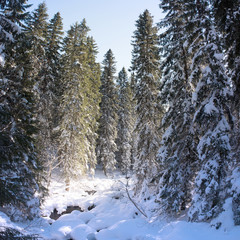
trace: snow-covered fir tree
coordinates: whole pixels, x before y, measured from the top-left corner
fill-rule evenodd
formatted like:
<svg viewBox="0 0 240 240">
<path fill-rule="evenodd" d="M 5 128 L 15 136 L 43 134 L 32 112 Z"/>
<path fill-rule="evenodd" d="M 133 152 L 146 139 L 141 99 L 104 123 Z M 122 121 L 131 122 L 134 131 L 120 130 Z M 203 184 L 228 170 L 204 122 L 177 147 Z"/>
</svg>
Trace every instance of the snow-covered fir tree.
<svg viewBox="0 0 240 240">
<path fill-rule="evenodd" d="M 59 105 L 63 91 L 62 76 L 62 60 L 60 51 L 62 47 L 63 31 L 63 27 L 62 18 L 59 12 L 57 12 L 50 21 L 47 28 L 47 42 L 46 53 L 48 65 L 46 76 L 49 80 L 48 95 L 49 101 L 48 101 L 51 106 L 51 116 L 53 127 L 58 126 L 59 116 L 58 117 L 59 109 Z"/>
<path fill-rule="evenodd" d="M 62 81 L 62 74 L 60 49 L 62 44 L 63 27 L 62 22 L 62 18 L 58 12 L 50 21 L 47 27 L 47 34 L 46 38 L 47 42 L 45 48 L 46 59 L 43 65 L 38 77 L 41 82 L 39 86 L 39 92 L 38 117 L 40 124 L 40 133 L 38 137 L 38 143 L 40 150 L 41 159 L 44 163 L 47 171 L 47 177 L 48 182 L 52 171 L 57 160 L 57 137 L 59 133 L 56 130 L 59 124 L 60 112 L 59 106 L 63 90 Z"/>
<path fill-rule="evenodd" d="M 101 83 L 100 79 L 101 73 L 100 64 L 96 62 L 97 48 L 95 41 L 92 37 L 87 37 L 87 54 L 88 64 L 89 68 L 87 74 L 89 78 L 88 84 L 87 86 L 89 90 L 87 94 L 88 102 L 88 107 L 86 116 L 86 120 L 89 122 L 86 137 L 87 135 L 87 142 L 85 153 L 88 160 L 88 165 L 90 174 L 93 175 L 97 163 L 96 148 L 96 143 L 98 135 L 97 134 L 98 124 L 98 120 L 100 117 L 100 107 L 99 105 L 101 100 L 100 87 Z"/>
<path fill-rule="evenodd" d="M 59 142 L 60 146 L 59 150 L 60 158 L 60 162 L 63 169 L 67 184 L 72 177 L 81 175 L 94 170 L 96 163 L 96 159 L 93 155 L 93 150 L 91 150 L 91 154 L 89 154 L 89 150 L 93 141 L 92 136 L 95 136 L 96 126 L 96 118 L 98 115 L 99 108 L 91 105 L 99 103 L 99 95 L 97 91 L 99 84 L 100 73 L 98 64 L 95 63 L 95 52 L 92 40 L 90 40 L 87 35 L 89 30 L 84 19 L 80 24 L 76 23 L 70 28 L 64 41 L 64 53 L 63 57 L 64 61 L 64 91 L 61 106 L 61 111 L 62 115 L 60 127 L 61 134 L 59 138 Z M 92 88 L 95 84 L 96 86 Z"/>
<path fill-rule="evenodd" d="M 219 31 L 222 35 L 222 42 L 224 43 L 225 55 L 225 59 L 227 70 L 228 75 L 231 80 L 233 87 L 233 94 L 231 107 L 231 111 L 228 112 L 229 116 L 231 114 L 234 116 L 233 121 L 233 128 L 231 132 L 231 142 L 232 150 L 231 171 L 232 171 L 231 178 L 231 186 L 232 184 L 231 194 L 233 198 L 233 208 L 234 220 L 235 224 L 240 225 L 240 188 L 235 184 L 238 180 L 240 176 L 240 147 L 239 143 L 240 139 L 240 114 L 239 110 L 240 102 L 240 81 L 239 83 L 240 75 L 240 33 L 239 35 L 240 29 L 239 23 L 240 19 L 240 1 L 226 0 L 214 0 L 213 3 L 214 8 L 213 8 L 215 20 L 216 25 Z"/>
<path fill-rule="evenodd" d="M 103 165 L 103 169 L 105 174 L 110 174 L 116 167 L 116 162 L 115 153 L 117 150 L 116 142 L 115 142 L 117 135 L 117 120 L 118 122 L 117 112 L 118 108 L 117 104 L 117 92 L 115 82 L 115 77 L 114 75 L 116 71 L 115 60 L 114 56 L 111 49 L 105 54 L 105 57 L 103 63 L 103 68 L 101 78 L 101 83 L 100 92 L 102 96 L 100 106 L 100 110 L 101 116 L 99 120 L 99 127 L 98 134 L 99 134 L 97 142 L 97 153 L 98 161 Z"/>
<path fill-rule="evenodd" d="M 131 98 L 131 110 L 130 114 L 132 123 L 131 143 L 131 165 L 132 165 L 131 169 L 133 169 L 134 164 L 137 154 L 137 133 L 138 132 L 134 131 L 134 126 L 136 122 L 137 118 L 136 108 L 137 102 L 135 97 L 136 87 L 135 75 L 132 71 L 130 79 Z"/>
<path fill-rule="evenodd" d="M 118 76 L 117 81 L 119 105 L 118 110 L 118 146 L 119 164 L 122 172 L 126 174 L 128 173 L 131 168 L 131 152 L 132 148 L 131 143 L 132 138 L 133 120 L 131 115 L 132 111 L 132 106 L 131 102 L 132 98 L 132 93 L 130 83 L 125 68 L 124 68 L 119 72 Z"/>
<path fill-rule="evenodd" d="M 26 25 L 24 31 L 28 39 L 30 49 L 29 52 L 30 60 L 27 67 L 29 79 L 35 83 L 35 93 L 36 99 L 40 100 L 40 90 L 42 83 L 40 76 L 38 76 L 43 67 L 46 63 L 46 53 L 45 51 L 47 43 L 47 28 L 48 24 L 47 20 L 48 20 L 47 8 L 45 3 L 38 4 L 38 8 L 33 11 L 26 19 Z"/>
<path fill-rule="evenodd" d="M 46 74 L 47 74 L 48 64 L 46 53 L 47 41 L 47 33 L 48 19 L 47 8 L 45 3 L 41 3 L 26 20 L 26 24 L 25 33 L 27 37 L 27 40 L 29 43 L 28 57 L 29 61 L 25 63 L 25 67 L 29 81 L 33 82 L 34 86 L 35 110 L 37 114 L 36 116 L 38 123 L 39 132 L 36 136 L 38 150 L 40 161 L 47 162 L 48 156 L 46 147 L 51 146 L 50 140 L 49 139 L 51 124 L 49 120 L 51 112 L 51 107 L 50 105 L 48 109 L 49 100 L 49 85 L 51 85 L 51 79 L 47 79 Z"/>
<path fill-rule="evenodd" d="M 41 169 L 37 157 L 34 144 L 33 135 L 37 133 L 36 123 L 34 119 L 34 112 L 33 108 L 34 104 L 32 92 L 32 84 L 28 80 L 25 73 L 24 64 L 26 56 L 24 56 L 26 39 L 18 24 L 25 15 L 26 6 L 24 1 L 6 1 L 1 3 L 0 21 L 1 23 L 1 47 L 3 48 L 4 60 L 0 65 L 0 160 L 0 206 L 14 219 L 19 217 L 26 218 L 31 218 L 38 214 L 39 199 L 34 195 L 42 189 L 38 183 L 38 176 Z"/>
<path fill-rule="evenodd" d="M 137 141 L 136 146 L 137 153 L 134 165 L 134 171 L 136 174 L 138 181 L 136 188 L 136 191 L 141 192 L 146 196 L 148 193 L 148 185 L 153 181 L 158 171 L 158 165 L 156 161 L 156 156 L 159 145 L 159 127 L 160 113 L 157 102 L 158 90 L 160 74 L 159 63 L 160 65 L 158 34 L 157 36 L 158 29 L 153 24 L 153 18 L 147 9 L 139 17 L 139 18 L 136 22 L 136 29 L 134 33 L 132 44 L 133 46 L 132 61 L 132 65 L 131 69 L 135 76 L 136 85 L 135 89 L 136 89 L 135 97 L 137 104 L 136 108 L 137 120 L 135 124 L 136 140 Z"/>
<path fill-rule="evenodd" d="M 176 213 L 180 214 L 182 210 L 185 210 L 187 206 L 191 201 L 192 184 L 195 174 L 195 167 L 197 158 L 196 153 L 196 149 L 192 125 L 192 121 L 193 107 L 191 101 L 190 71 L 191 55 L 189 52 L 188 33 L 191 29 L 187 28 L 188 24 L 189 14 L 191 13 L 192 5 L 183 1 L 170 1 L 161 1 L 160 7 L 166 12 L 165 18 L 159 24 L 165 31 L 160 35 L 161 45 L 161 51 L 164 60 L 161 65 L 162 73 L 162 78 L 160 100 L 160 104 L 166 107 L 166 112 L 162 120 L 161 127 L 163 131 L 161 142 L 161 146 L 158 153 L 158 160 L 160 165 L 159 180 L 159 189 L 158 198 L 162 213 L 167 213 L 171 215 Z"/>
<path fill-rule="evenodd" d="M 192 20 L 195 25 L 195 41 L 192 42 L 191 47 L 193 50 L 193 58 L 191 68 L 191 82 L 194 87 L 192 98 L 195 110 L 193 119 L 194 127 L 194 133 L 197 138 L 197 149 L 199 162 L 193 195 L 193 200 L 190 208 L 189 215 L 190 219 L 196 221 L 205 221 L 217 216 L 222 210 L 223 203 L 227 196 L 226 191 L 227 183 L 226 179 L 228 171 L 228 167 L 230 162 L 230 144 L 229 135 L 230 127 L 225 114 L 229 107 L 229 103 L 228 99 L 231 94 L 229 77 L 226 74 L 226 70 L 224 66 L 224 59 L 222 42 L 220 38 L 213 20 L 211 5 L 208 1 L 201 1 L 201 3 L 195 5 L 196 13 Z"/>
</svg>

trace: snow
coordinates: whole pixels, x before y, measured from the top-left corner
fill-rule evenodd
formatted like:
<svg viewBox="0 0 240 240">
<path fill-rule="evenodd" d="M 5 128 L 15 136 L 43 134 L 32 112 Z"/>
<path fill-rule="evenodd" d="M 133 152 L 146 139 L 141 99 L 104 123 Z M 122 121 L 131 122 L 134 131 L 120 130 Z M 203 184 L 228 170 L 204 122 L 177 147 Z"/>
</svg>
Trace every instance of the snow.
<svg viewBox="0 0 240 240">
<path fill-rule="evenodd" d="M 0 65 L 3 66 L 4 66 L 5 62 L 4 57 L 4 55 L 0 53 Z"/>
<path fill-rule="evenodd" d="M 49 196 L 42 205 L 42 212 L 45 217 L 39 218 L 29 222 L 21 223 L 13 223 L 5 214 L 0 212 L 0 226 L 11 227 L 23 232 L 30 234 L 37 234 L 45 240 L 65 240 L 69 239 L 78 240 L 194 240 L 210 240 L 214 239 L 223 240 L 238 240 L 240 235 L 240 226 L 234 226 L 231 207 L 231 199 L 227 199 L 225 204 L 223 213 L 217 218 L 210 223 L 193 223 L 177 219 L 169 221 L 160 217 L 148 214 L 149 218 L 143 217 L 128 198 L 125 189 L 126 180 L 124 176 L 116 172 L 112 178 L 105 177 L 101 171 L 97 169 L 95 178 L 89 177 L 81 178 L 71 182 L 69 191 L 65 191 L 65 185 L 61 178 L 56 175 L 50 186 L 50 192 Z M 68 206 L 79 206 L 84 212 L 75 210 L 68 214 L 64 214 L 56 220 L 53 220 L 48 217 L 55 207 L 60 212 L 65 211 Z M 154 199 L 153 197 L 150 201 L 145 203 L 144 210 L 148 207 L 150 209 Z M 131 189 L 133 181 L 129 180 L 129 191 L 132 197 L 133 193 Z M 216 228 L 221 221 L 221 227 L 217 230 Z M 143 204 L 139 207 L 143 208 Z"/>
<path fill-rule="evenodd" d="M 240 192 L 240 166 L 235 169 L 234 170 L 232 174 L 232 179 L 231 181 L 232 185 L 232 189 L 236 192 Z"/>
</svg>

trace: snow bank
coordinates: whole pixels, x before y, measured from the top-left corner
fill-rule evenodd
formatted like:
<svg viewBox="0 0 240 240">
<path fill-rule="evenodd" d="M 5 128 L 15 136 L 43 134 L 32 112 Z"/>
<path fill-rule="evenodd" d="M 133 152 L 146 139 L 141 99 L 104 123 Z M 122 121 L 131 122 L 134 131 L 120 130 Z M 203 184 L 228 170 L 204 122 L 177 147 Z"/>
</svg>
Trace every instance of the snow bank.
<svg viewBox="0 0 240 240">
<path fill-rule="evenodd" d="M 144 219 L 132 219 L 128 220 L 123 220 L 115 224 L 109 228 L 101 231 L 95 235 L 97 240 L 116 239 L 126 240 L 129 239 L 156 239 L 152 237 L 155 236 L 156 238 L 157 232 L 157 228 L 152 226 L 152 225 L 147 223 Z"/>
<path fill-rule="evenodd" d="M 231 199 L 227 200 L 224 206 L 225 211 L 217 218 L 210 223 L 194 223 L 183 221 L 178 221 L 166 222 L 166 220 L 161 219 L 150 221 L 139 214 L 136 209 L 126 196 L 125 187 L 122 183 L 125 181 L 124 176 L 117 175 L 113 178 L 107 178 L 100 173 L 93 179 L 81 179 L 71 184 L 69 192 L 65 192 L 64 184 L 57 179 L 52 182 L 49 197 L 43 205 L 43 212 L 50 213 L 55 208 L 59 211 L 67 208 L 70 204 L 78 205 L 85 212 L 81 212 L 76 210 L 69 214 L 63 215 L 55 221 L 48 218 L 35 220 L 21 225 L 21 228 L 11 221 L 5 214 L 0 212 L 0 226 L 7 226 L 15 228 L 24 229 L 33 234 L 37 234 L 45 240 L 65 240 L 69 239 L 78 240 L 211 240 L 215 239 L 220 240 L 240 240 L 240 227 L 234 226 L 232 218 Z M 149 201 L 150 206 L 144 205 L 150 209 L 153 203 Z"/>
<path fill-rule="evenodd" d="M 210 227 L 210 225 L 206 223 L 193 223 L 182 221 L 178 221 L 169 223 L 164 225 L 158 222 L 153 223 L 149 223 L 142 219 L 133 219 L 129 220 L 125 220 L 115 224 L 111 227 L 107 229 L 103 230 L 96 234 L 96 240 L 107 240 L 105 239 L 114 240 L 127 240 L 131 239 L 138 240 L 198 240 L 210 240 L 214 239 L 223 240 L 238 240 L 240 236 L 240 227 L 236 227 L 230 231 L 226 231 L 223 229 L 216 230 L 215 228 Z"/>
</svg>

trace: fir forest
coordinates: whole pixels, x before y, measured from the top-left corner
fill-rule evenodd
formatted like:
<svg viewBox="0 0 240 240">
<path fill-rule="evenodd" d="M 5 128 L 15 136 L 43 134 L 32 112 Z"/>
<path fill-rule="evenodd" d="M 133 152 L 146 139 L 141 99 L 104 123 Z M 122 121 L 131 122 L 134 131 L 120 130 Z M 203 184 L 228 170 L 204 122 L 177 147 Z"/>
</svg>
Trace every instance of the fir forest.
<svg viewBox="0 0 240 240">
<path fill-rule="evenodd" d="M 114 52 L 109 48 L 101 62 L 97 62 L 98 44 L 90 34 L 90 27 L 85 18 L 73 23 L 66 33 L 63 29 L 63 19 L 60 12 L 49 18 L 47 4 L 42 1 L 35 10 L 29 11 L 30 6 L 26 0 L 0 0 L 0 240 L 42 239 L 47 240 L 166 240 L 236 240 L 240 239 L 240 0 L 159 0 L 156 7 L 166 15 L 156 25 L 149 9 L 141 13 L 135 23 L 135 30 L 132 34 L 132 54 L 131 67 L 117 72 Z"/>
</svg>

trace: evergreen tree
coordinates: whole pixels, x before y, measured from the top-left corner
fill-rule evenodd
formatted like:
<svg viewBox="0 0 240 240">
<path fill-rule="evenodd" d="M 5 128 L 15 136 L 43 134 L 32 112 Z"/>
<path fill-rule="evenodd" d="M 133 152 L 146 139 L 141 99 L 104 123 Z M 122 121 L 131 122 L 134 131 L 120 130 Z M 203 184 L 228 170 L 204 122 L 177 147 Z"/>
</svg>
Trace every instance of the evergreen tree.
<svg viewBox="0 0 240 240">
<path fill-rule="evenodd" d="M 27 1 L 19 0 L 14 1 L 12 0 L 6 0 L 0 2 L 0 29 L 1 27 L 0 36 L 0 64 L 4 66 L 4 60 L 5 54 L 4 52 L 5 48 L 5 44 L 14 41 L 14 37 L 15 35 L 20 33 L 20 29 L 19 25 L 20 25 L 22 20 L 28 15 L 25 11 L 28 6 L 24 3 Z"/>
<path fill-rule="evenodd" d="M 106 175 L 110 173 L 115 169 L 116 165 L 115 152 L 117 151 L 117 147 L 115 142 L 117 135 L 117 96 L 116 87 L 114 82 L 115 78 L 114 75 L 116 71 L 115 60 L 112 51 L 108 50 L 109 51 L 105 54 L 105 58 L 103 62 L 103 69 L 101 77 L 101 83 L 100 92 L 102 95 L 100 106 L 100 110 L 101 116 L 99 120 L 99 129 L 98 133 L 99 135 L 97 145 L 97 155 L 100 163 L 102 163 L 104 172 Z"/>
<path fill-rule="evenodd" d="M 54 95 L 55 81 L 54 72 L 52 66 L 56 69 L 57 65 L 54 64 L 50 54 L 50 40 L 53 36 L 49 28 L 53 27 L 53 23 L 48 24 L 48 20 L 47 7 L 45 3 L 41 3 L 37 7 L 26 21 L 27 25 L 25 29 L 27 40 L 30 46 L 28 57 L 30 61 L 25 64 L 25 68 L 28 72 L 29 81 L 33 82 L 34 86 L 35 107 L 37 115 L 36 116 L 38 123 L 39 132 L 36 136 L 37 145 L 39 158 L 45 167 L 45 170 L 48 170 L 47 178 L 51 171 L 51 163 L 56 151 L 53 146 L 52 140 L 53 118 L 53 112 L 56 112 L 54 108 L 55 93 Z"/>
<path fill-rule="evenodd" d="M 64 41 L 64 80 L 64 91 L 61 106 L 62 115 L 60 127 L 61 135 L 59 138 L 60 148 L 60 161 L 63 167 L 64 172 L 67 184 L 72 177 L 87 173 L 88 171 L 92 172 L 94 170 L 96 163 L 96 159 L 93 153 L 94 141 L 93 136 L 95 136 L 96 126 L 96 119 L 98 115 L 98 108 L 94 105 L 99 103 L 99 95 L 97 89 L 99 85 L 99 66 L 95 61 L 95 48 L 92 39 L 87 36 L 89 29 L 84 18 L 81 24 L 75 23 L 70 29 Z"/>
<path fill-rule="evenodd" d="M 204 1 L 195 5 L 196 13 L 192 20 L 196 26 L 196 39 L 191 45 L 194 53 L 191 68 L 191 82 L 195 88 L 192 97 L 195 110 L 193 119 L 194 129 L 194 134 L 198 137 L 197 146 L 198 157 L 200 162 L 195 182 L 195 186 L 192 205 L 189 212 L 190 219 L 197 221 L 204 221 L 212 218 L 218 215 L 222 210 L 222 206 L 226 197 L 226 179 L 230 157 L 229 133 L 230 129 L 228 121 L 225 114 L 228 110 L 229 106 L 230 84 L 229 79 L 226 74 L 226 70 L 224 64 L 223 48 L 221 42 L 220 35 L 217 30 L 213 21 L 212 9 L 209 1 Z"/>
<path fill-rule="evenodd" d="M 41 84 L 38 109 L 40 125 L 41 130 L 38 138 L 38 142 L 40 149 L 40 153 L 42 161 L 45 162 L 45 165 L 48 170 L 48 182 L 50 179 L 51 172 L 54 167 L 54 162 L 56 165 L 57 155 L 57 144 L 56 140 L 59 133 L 54 130 L 58 127 L 60 118 L 59 114 L 60 110 L 59 108 L 63 89 L 61 82 L 62 77 L 61 74 L 61 58 L 60 51 L 62 40 L 63 31 L 62 18 L 58 12 L 50 21 L 47 30 L 46 58 L 46 59 L 39 74 Z"/>
<path fill-rule="evenodd" d="M 26 20 L 25 35 L 26 33 L 27 38 L 26 40 L 28 44 L 30 49 L 28 51 L 28 57 L 29 61 L 25 63 L 25 68 L 28 72 L 27 76 L 28 74 L 29 81 L 33 82 L 34 86 L 34 92 L 36 103 L 37 118 L 40 120 L 44 114 L 44 95 L 46 91 L 47 87 L 46 88 L 47 82 L 44 76 L 45 76 L 47 65 L 46 51 L 47 41 L 47 28 L 48 24 L 47 19 L 48 19 L 47 8 L 45 3 L 41 3 Z M 41 126 L 41 121 L 39 121 L 39 122 Z"/>
<path fill-rule="evenodd" d="M 40 88 L 42 88 L 42 82 L 39 80 L 42 79 L 38 76 L 43 66 L 46 62 L 46 56 L 45 51 L 47 43 L 47 28 L 48 24 L 47 19 L 48 19 L 47 8 L 45 3 L 40 3 L 42 4 L 39 4 L 38 8 L 33 11 L 33 13 L 26 18 L 26 22 L 25 33 L 28 38 L 28 43 L 30 47 L 29 55 L 31 59 L 30 60 L 28 68 L 29 73 L 28 74 L 30 79 L 34 82 L 35 82 L 35 87 L 36 91 L 35 92 L 36 98 L 40 98 Z"/>
<path fill-rule="evenodd" d="M 131 109 L 130 113 L 132 124 L 131 141 L 131 170 L 133 170 L 133 167 L 136 160 L 137 152 L 137 132 L 135 131 L 134 130 L 137 119 L 136 107 L 137 103 L 135 96 L 136 88 L 136 84 L 135 75 L 132 71 L 130 80 L 131 98 Z"/>
<path fill-rule="evenodd" d="M 0 157 L 1 161 L 0 176 L 0 196 L 1 194 L 0 204 L 11 216 L 14 211 L 14 217 L 20 216 L 24 218 L 31 218 L 37 213 L 39 205 L 39 200 L 34 194 L 41 189 L 38 183 L 39 172 L 41 168 L 37 158 L 34 144 L 33 135 L 37 133 L 36 124 L 34 119 L 33 100 L 33 96 L 31 90 L 31 84 L 27 79 L 25 70 L 23 65 L 26 55 L 24 55 L 25 49 L 25 38 L 23 34 L 20 34 L 20 27 L 17 25 L 25 14 L 25 1 L 6 1 L 3 9 L 1 15 L 10 25 L 4 25 L 0 32 L 4 32 L 1 36 L 7 33 L 11 35 L 11 38 L 3 38 L 4 50 L 5 58 L 3 63 L 0 67 L 0 90 L 1 94 L 0 101 Z M 8 28 L 11 25 L 12 30 Z"/>
<path fill-rule="evenodd" d="M 87 37 L 87 47 L 88 51 L 87 52 L 88 66 L 88 70 L 87 74 L 89 78 L 88 86 L 87 100 L 88 98 L 88 107 L 86 117 L 86 121 L 89 121 L 87 132 L 87 144 L 85 152 L 86 157 L 88 160 L 88 165 L 90 174 L 93 175 L 97 163 L 96 148 L 97 134 L 98 124 L 98 120 L 100 116 L 100 106 L 99 106 L 101 99 L 100 88 L 101 84 L 100 77 L 101 75 L 100 64 L 96 62 L 96 56 L 98 52 L 96 44 L 92 37 Z"/>
<path fill-rule="evenodd" d="M 161 6 L 168 13 L 161 23 L 162 27 L 167 27 L 166 32 L 162 34 L 163 50 L 165 60 L 163 64 L 163 82 L 161 94 L 162 104 L 167 104 L 167 111 L 163 119 L 163 126 L 166 130 L 162 138 L 162 146 L 159 152 L 159 159 L 163 169 L 161 173 L 159 198 L 164 209 L 172 213 L 183 210 L 191 203 L 189 214 L 191 220 L 198 221 L 206 220 L 217 215 L 221 210 L 225 196 L 225 184 L 230 151 L 228 134 L 229 128 L 225 114 L 228 110 L 228 97 L 230 87 L 223 61 L 223 49 L 214 24 L 209 1 L 196 2 L 191 0 L 187 4 L 183 1 L 162 1 Z M 191 186 L 194 180 L 196 185 Z"/>
<path fill-rule="evenodd" d="M 190 17 L 192 12 L 192 6 L 190 2 L 186 3 L 183 1 L 162 1 L 160 7 L 167 13 L 165 17 L 160 23 L 160 27 L 165 28 L 165 31 L 160 35 L 161 43 L 161 50 L 164 60 L 161 65 L 162 73 L 162 81 L 160 99 L 160 104 L 166 107 L 166 112 L 162 120 L 161 127 L 163 131 L 158 157 L 160 168 L 159 191 L 158 198 L 160 202 L 161 210 L 165 213 L 172 214 L 181 213 L 191 201 L 192 183 L 195 175 L 196 155 L 196 149 L 192 123 L 193 107 L 191 101 L 192 90 L 190 80 L 190 67 L 191 57 L 188 40 L 192 29 L 188 27 Z"/>
<path fill-rule="evenodd" d="M 240 13 L 239 8 L 240 2 L 239 0 L 233 1 L 235 0 L 213 0 L 213 12 L 215 19 L 215 23 L 218 29 L 222 34 L 224 45 L 226 52 L 227 65 L 229 73 L 231 79 L 234 84 L 234 101 L 239 107 L 240 84 L 239 80 L 240 76 L 240 66 L 239 62 L 240 52 L 240 25 L 239 27 Z"/>
<path fill-rule="evenodd" d="M 159 134 L 158 130 L 160 115 L 157 102 L 158 89 L 159 80 L 160 76 L 159 67 L 160 60 L 159 55 L 159 45 L 157 32 L 158 28 L 153 26 L 153 18 L 147 9 L 142 13 L 136 23 L 137 30 L 134 32 L 133 48 L 132 70 L 135 75 L 136 85 L 136 92 L 135 96 L 137 103 L 136 109 L 137 121 L 135 125 L 135 129 L 137 136 L 137 154 L 134 169 L 138 179 L 137 191 L 142 191 L 142 193 L 147 195 L 147 185 L 153 180 L 157 173 L 157 169 L 156 156 L 159 144 Z"/>
<path fill-rule="evenodd" d="M 231 181 L 232 187 L 233 205 L 234 220 L 235 224 L 240 225 L 240 206 L 239 202 L 240 194 L 240 189 L 236 185 L 232 183 L 238 181 L 236 176 L 239 176 L 240 168 L 240 160 L 239 156 L 240 150 L 239 144 L 240 138 L 240 114 L 239 110 L 240 100 L 239 96 L 240 92 L 240 84 L 239 80 L 240 74 L 240 66 L 239 62 L 240 56 L 240 28 L 239 30 L 240 13 L 239 8 L 240 2 L 231 0 L 228 1 L 224 0 L 214 0 L 213 3 L 214 8 L 213 8 L 216 26 L 222 35 L 222 41 L 224 44 L 225 54 L 225 58 L 227 69 L 228 75 L 232 82 L 233 87 L 233 91 L 232 104 L 231 112 L 228 112 L 228 115 L 232 114 L 235 118 L 229 118 L 234 120 L 234 124 L 231 133 L 232 160 L 231 163 L 232 174 Z"/>
<path fill-rule="evenodd" d="M 132 150 L 131 143 L 132 129 L 133 125 L 131 113 L 132 112 L 131 105 L 131 97 L 132 97 L 130 84 L 128 78 L 125 68 L 123 68 L 119 73 L 117 81 L 118 87 L 118 97 L 119 101 L 118 114 L 118 146 L 119 162 L 122 172 L 127 174 L 131 168 L 131 148 Z"/>
<path fill-rule="evenodd" d="M 55 116 L 53 116 L 53 125 L 57 127 L 58 118 L 57 114 L 59 111 L 58 107 L 60 102 L 61 97 L 63 90 L 63 88 L 61 80 L 62 74 L 61 70 L 62 64 L 61 54 L 60 51 L 62 47 L 62 42 L 64 31 L 63 33 L 63 28 L 62 17 L 61 17 L 59 12 L 54 15 L 54 16 L 50 21 L 49 26 L 48 24 L 47 41 L 47 48 L 46 52 L 48 63 L 48 70 L 47 74 L 50 79 L 51 84 L 49 88 L 51 96 L 52 94 L 53 96 L 51 102 L 52 102 L 54 106 L 53 105 L 54 110 L 51 111 L 55 112 Z"/>
</svg>

